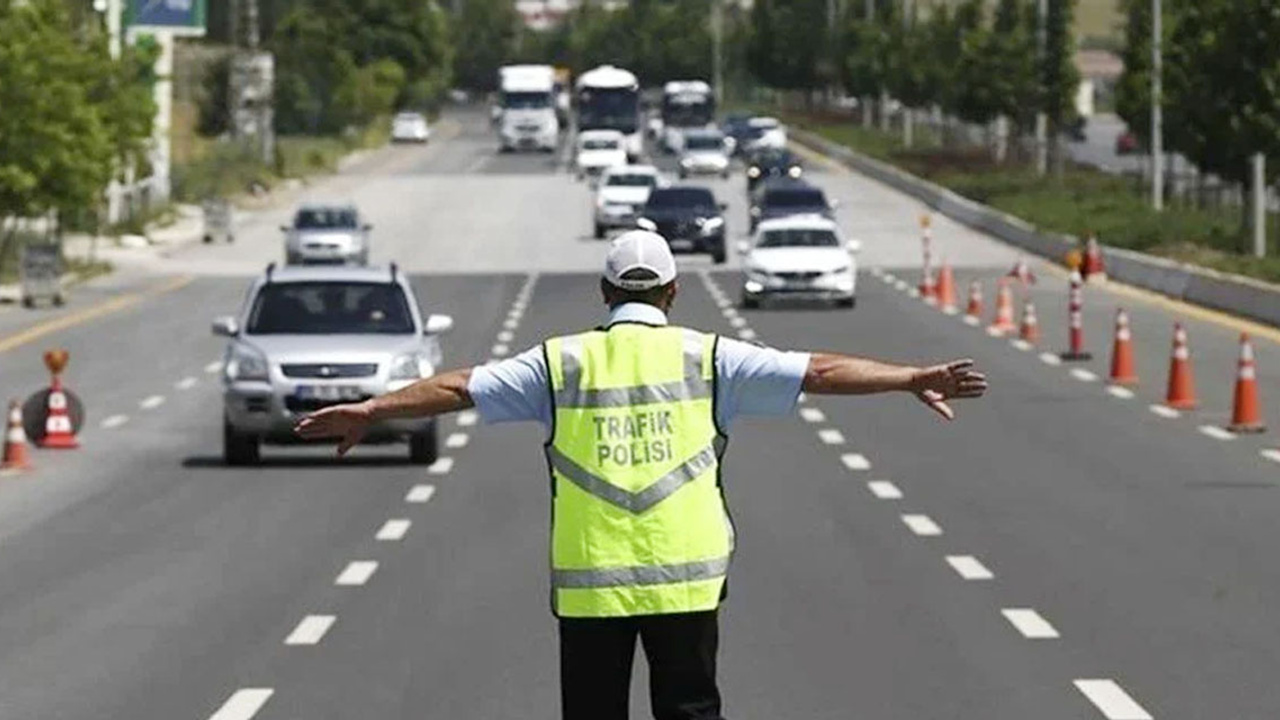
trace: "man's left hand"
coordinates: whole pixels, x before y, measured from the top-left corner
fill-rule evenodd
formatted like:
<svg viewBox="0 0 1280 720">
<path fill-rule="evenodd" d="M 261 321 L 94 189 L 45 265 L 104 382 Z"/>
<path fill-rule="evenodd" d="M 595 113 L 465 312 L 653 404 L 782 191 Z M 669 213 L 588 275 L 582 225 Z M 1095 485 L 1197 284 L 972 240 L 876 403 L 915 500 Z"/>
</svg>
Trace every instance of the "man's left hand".
<svg viewBox="0 0 1280 720">
<path fill-rule="evenodd" d="M 963 359 L 918 370 L 912 380 L 912 391 L 924 403 L 948 420 L 953 420 L 956 415 L 946 400 L 958 398 L 964 399 L 981 397 L 986 392 L 988 385 L 985 375 L 975 369 L 973 359 Z"/>
</svg>

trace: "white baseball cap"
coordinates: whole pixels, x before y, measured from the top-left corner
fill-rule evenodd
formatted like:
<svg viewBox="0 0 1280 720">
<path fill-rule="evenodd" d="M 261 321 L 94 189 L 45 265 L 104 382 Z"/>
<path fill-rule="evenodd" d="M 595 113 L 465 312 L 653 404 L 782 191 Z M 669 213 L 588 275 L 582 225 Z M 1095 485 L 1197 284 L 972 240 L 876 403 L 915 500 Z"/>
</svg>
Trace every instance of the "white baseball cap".
<svg viewBox="0 0 1280 720">
<path fill-rule="evenodd" d="M 656 233 L 644 230 L 632 230 L 619 235 L 612 243 L 606 258 L 604 276 L 609 283 L 624 290 L 643 291 L 668 284 L 676 278 L 677 272 L 675 260 L 665 239 Z M 648 271 L 643 278 L 623 278 L 629 273 L 638 270 Z"/>
</svg>

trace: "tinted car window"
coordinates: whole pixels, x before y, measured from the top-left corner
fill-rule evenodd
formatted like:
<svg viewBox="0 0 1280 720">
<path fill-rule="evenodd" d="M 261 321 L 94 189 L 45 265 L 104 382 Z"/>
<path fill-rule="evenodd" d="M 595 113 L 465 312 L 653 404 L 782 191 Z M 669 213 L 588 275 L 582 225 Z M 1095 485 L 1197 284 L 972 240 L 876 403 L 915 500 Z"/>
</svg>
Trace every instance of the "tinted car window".
<svg viewBox="0 0 1280 720">
<path fill-rule="evenodd" d="M 502 99 L 503 107 L 509 109 L 540 109 L 550 107 L 551 98 L 549 93 L 535 92 L 504 92 Z"/>
<path fill-rule="evenodd" d="M 713 194 L 709 190 L 701 188 L 671 188 L 667 189 L 658 189 L 651 193 L 648 202 L 648 206 L 658 208 L 671 207 L 715 207 L 716 203 Z"/>
<path fill-rule="evenodd" d="M 309 208 L 301 210 L 295 215 L 294 227 L 301 230 L 322 229 L 353 229 L 357 227 L 357 217 L 354 210 L 333 208 Z"/>
<path fill-rule="evenodd" d="M 645 174 L 616 174 L 608 176 L 605 185 L 612 186 L 639 187 L 652 187 L 656 185 L 656 176 Z"/>
<path fill-rule="evenodd" d="M 582 142 L 582 148 L 588 150 L 611 150 L 619 148 L 619 144 L 616 140 L 610 139 L 587 139 Z"/>
<path fill-rule="evenodd" d="M 778 207 L 805 207 L 826 206 L 824 194 L 820 190 L 812 189 L 787 189 L 785 190 L 772 190 L 766 193 L 764 200 L 767 205 Z"/>
<path fill-rule="evenodd" d="M 784 150 L 772 150 L 768 151 L 760 152 L 753 156 L 752 163 L 759 166 L 768 167 L 775 167 L 796 164 L 790 153 Z"/>
<path fill-rule="evenodd" d="M 406 297 L 399 286 L 385 283 L 316 282 L 271 283 L 262 288 L 255 299 L 247 324 L 247 333 L 251 335 L 292 334 L 314 335 L 323 334 L 413 334 L 415 330 Z"/>
<path fill-rule="evenodd" d="M 757 247 L 765 248 L 788 247 L 839 247 L 839 243 L 835 234 L 829 230 L 809 229 L 787 229 L 764 232 Z"/>
<path fill-rule="evenodd" d="M 718 136 L 688 136 L 685 140 L 685 148 L 691 150 L 719 150 L 723 149 L 723 139 Z"/>
</svg>

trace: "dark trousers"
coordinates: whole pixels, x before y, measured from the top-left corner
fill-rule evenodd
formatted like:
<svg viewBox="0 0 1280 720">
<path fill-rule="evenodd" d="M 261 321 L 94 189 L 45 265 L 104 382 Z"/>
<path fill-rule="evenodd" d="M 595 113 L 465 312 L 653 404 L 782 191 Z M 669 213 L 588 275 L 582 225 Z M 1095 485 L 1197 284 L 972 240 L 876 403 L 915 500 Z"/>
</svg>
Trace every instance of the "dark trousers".
<svg viewBox="0 0 1280 720">
<path fill-rule="evenodd" d="M 636 638 L 640 638 L 650 669 L 650 696 L 655 720 L 722 720 L 720 696 L 715 681 L 718 640 L 717 612 L 705 612 L 618 618 L 561 618 L 559 622 L 562 708 L 564 720 L 628 720 L 629 693 Z"/>
</svg>

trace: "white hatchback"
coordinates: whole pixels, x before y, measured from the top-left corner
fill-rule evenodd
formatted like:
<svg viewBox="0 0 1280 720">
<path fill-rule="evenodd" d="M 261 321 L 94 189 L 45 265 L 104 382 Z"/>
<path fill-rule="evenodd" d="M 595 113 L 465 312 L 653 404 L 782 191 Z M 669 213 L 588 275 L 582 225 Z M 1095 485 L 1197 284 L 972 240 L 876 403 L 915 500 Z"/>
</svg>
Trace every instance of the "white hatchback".
<svg viewBox="0 0 1280 720">
<path fill-rule="evenodd" d="M 615 130 L 591 130 L 580 132 L 577 139 L 575 162 L 576 173 L 579 179 L 589 176 L 599 177 L 606 169 L 626 165 L 628 161 L 624 134 Z"/>
<path fill-rule="evenodd" d="M 751 240 L 742 242 L 738 247 L 745 268 L 742 295 L 742 306 L 751 308 L 768 299 L 790 299 L 829 302 L 841 307 L 854 307 L 856 300 L 856 282 L 857 272 L 855 255 L 861 248 L 857 240 L 845 241 L 835 221 L 817 214 L 792 216 L 764 221 L 759 224 Z"/>
<path fill-rule="evenodd" d="M 593 214 L 594 238 L 603 238 L 609 229 L 634 227 L 639 210 L 644 207 L 652 190 L 667 185 L 656 168 L 651 165 L 626 165 L 605 170 L 597 189 Z"/>
</svg>

